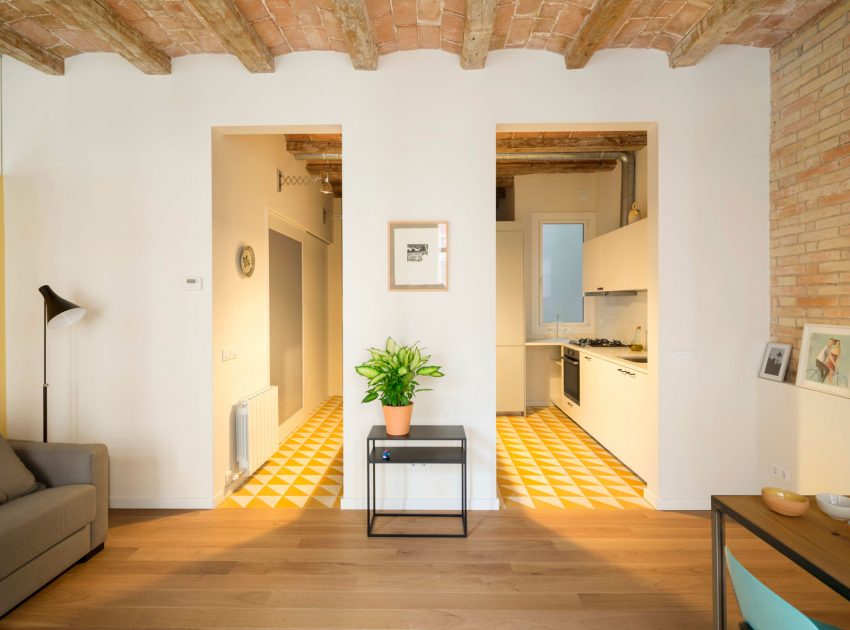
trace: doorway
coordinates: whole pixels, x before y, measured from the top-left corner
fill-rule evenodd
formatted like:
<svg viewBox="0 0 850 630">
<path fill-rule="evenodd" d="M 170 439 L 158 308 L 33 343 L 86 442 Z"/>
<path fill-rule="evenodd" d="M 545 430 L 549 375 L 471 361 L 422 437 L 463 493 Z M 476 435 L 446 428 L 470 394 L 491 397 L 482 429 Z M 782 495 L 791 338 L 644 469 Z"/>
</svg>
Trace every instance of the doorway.
<svg viewBox="0 0 850 630">
<path fill-rule="evenodd" d="M 608 131 L 551 129 L 499 126 L 496 136 L 496 374 L 497 486 L 503 507 L 581 509 L 624 509 L 649 507 L 643 496 L 644 480 L 623 461 L 633 462 L 629 448 L 640 440 L 625 437 L 629 430 L 623 414 L 597 408 L 590 412 L 593 384 L 604 399 L 607 377 L 589 379 L 590 368 L 605 361 L 583 352 L 577 341 L 597 337 L 630 341 L 636 326 L 646 329 L 647 310 L 646 285 L 619 288 L 639 289 L 614 296 L 591 296 L 587 285 L 587 244 L 600 235 L 621 229 L 623 212 L 636 203 L 646 209 L 646 171 L 637 166 L 639 161 L 645 163 L 646 131 L 612 128 Z M 617 376 L 638 371 L 611 364 Z M 607 428 L 618 423 L 624 428 L 613 433 Z"/>
<path fill-rule="evenodd" d="M 338 508 L 342 487 L 342 367 L 341 136 L 338 128 L 307 129 L 301 128 L 222 128 L 213 132 L 213 345 L 222 348 L 214 363 L 214 449 L 216 483 L 225 482 L 217 505 L 232 508 Z M 242 437 L 246 429 L 261 442 L 259 447 Z M 244 251 L 250 250 L 248 272 L 240 262 Z M 240 456 L 247 444 L 254 459 Z"/>
</svg>

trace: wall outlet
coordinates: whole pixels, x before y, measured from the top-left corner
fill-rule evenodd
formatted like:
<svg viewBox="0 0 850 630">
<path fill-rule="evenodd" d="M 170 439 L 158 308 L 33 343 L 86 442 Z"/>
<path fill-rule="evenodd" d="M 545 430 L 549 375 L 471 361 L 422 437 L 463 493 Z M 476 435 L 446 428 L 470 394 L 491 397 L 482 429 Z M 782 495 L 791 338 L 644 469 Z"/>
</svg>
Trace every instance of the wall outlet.
<svg viewBox="0 0 850 630">
<path fill-rule="evenodd" d="M 222 349 L 222 361 L 228 361 L 236 359 L 238 356 L 236 349 L 232 347 L 226 347 Z"/>
<path fill-rule="evenodd" d="M 771 464 L 771 473 L 774 478 L 778 479 L 787 483 L 791 483 L 791 475 L 790 471 L 782 467 L 777 464 Z"/>
</svg>

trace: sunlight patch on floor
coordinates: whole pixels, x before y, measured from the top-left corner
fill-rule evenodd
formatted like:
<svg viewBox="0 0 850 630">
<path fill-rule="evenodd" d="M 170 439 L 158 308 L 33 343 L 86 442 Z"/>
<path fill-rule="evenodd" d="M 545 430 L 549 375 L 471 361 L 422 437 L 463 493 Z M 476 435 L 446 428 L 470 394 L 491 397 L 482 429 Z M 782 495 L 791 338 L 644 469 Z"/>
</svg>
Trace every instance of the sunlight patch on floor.
<svg viewBox="0 0 850 630">
<path fill-rule="evenodd" d="M 580 427 L 556 407 L 530 408 L 526 416 L 497 416 L 497 483 L 502 505 L 509 508 L 600 509 L 629 509 L 650 507 L 643 498 L 644 482 L 603 448 Z"/>
</svg>

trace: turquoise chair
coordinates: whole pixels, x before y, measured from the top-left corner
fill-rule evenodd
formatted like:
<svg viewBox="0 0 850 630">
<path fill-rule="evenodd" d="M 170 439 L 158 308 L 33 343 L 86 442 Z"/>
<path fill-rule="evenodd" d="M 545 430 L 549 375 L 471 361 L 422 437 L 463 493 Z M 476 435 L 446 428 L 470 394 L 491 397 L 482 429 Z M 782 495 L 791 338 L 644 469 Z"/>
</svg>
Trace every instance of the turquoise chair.
<svg viewBox="0 0 850 630">
<path fill-rule="evenodd" d="M 725 553 L 736 597 L 745 622 L 740 625 L 741 630 L 842 630 L 834 626 L 811 619 L 789 604 L 762 583 L 743 567 L 726 546 Z"/>
</svg>

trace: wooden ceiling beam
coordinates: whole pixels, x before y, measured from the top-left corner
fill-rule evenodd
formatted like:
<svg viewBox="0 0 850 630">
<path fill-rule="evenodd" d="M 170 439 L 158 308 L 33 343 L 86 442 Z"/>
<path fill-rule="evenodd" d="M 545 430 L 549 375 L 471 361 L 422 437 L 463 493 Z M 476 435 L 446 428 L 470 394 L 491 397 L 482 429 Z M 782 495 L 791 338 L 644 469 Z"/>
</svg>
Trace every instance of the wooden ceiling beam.
<svg viewBox="0 0 850 630">
<path fill-rule="evenodd" d="M 209 29 L 215 34 L 229 52 L 237 57 L 244 66 L 252 73 L 270 73 L 275 71 L 274 58 L 251 24 L 246 19 L 236 6 L 233 0 L 189 0 L 189 2 Z"/>
<path fill-rule="evenodd" d="M 583 136 L 573 137 L 553 137 L 531 138 L 527 137 L 507 138 L 497 138 L 496 145 L 497 153 L 544 152 L 592 152 L 615 151 L 634 151 L 642 149 L 647 145 L 647 132 L 613 132 L 602 137 Z"/>
<path fill-rule="evenodd" d="M 737 29 L 744 21 L 764 4 L 766 0 L 719 0 L 709 10 L 702 19 L 693 26 L 670 52 L 668 56 L 669 65 L 673 68 L 692 66 L 698 62 L 724 40 L 726 36 Z"/>
<path fill-rule="evenodd" d="M 340 23 L 346 39 L 347 48 L 354 67 L 361 70 L 376 70 L 378 65 L 378 52 L 367 11 L 365 0 L 332 0 L 333 12 Z"/>
<path fill-rule="evenodd" d="M 467 0 L 463 39 L 460 55 L 460 64 L 463 69 L 480 69 L 484 68 L 494 27 L 498 0 Z"/>
<path fill-rule="evenodd" d="M 300 140 L 294 140 L 286 137 L 286 147 L 287 151 L 294 155 L 303 154 L 342 154 L 342 140 L 316 140 L 312 139 Z"/>
<path fill-rule="evenodd" d="M 613 32 L 620 23 L 626 10 L 633 0 L 596 0 L 590 12 L 584 19 L 575 37 L 565 53 L 565 61 L 567 69 L 578 69 L 583 68 L 602 43 L 607 35 Z"/>
<path fill-rule="evenodd" d="M 38 46 L 4 25 L 0 25 L 0 54 L 7 55 L 38 70 L 47 74 L 58 76 L 64 75 L 64 58 L 48 50 Z"/>
<path fill-rule="evenodd" d="M 115 52 L 119 54 L 146 74 L 163 75 L 171 73 L 171 59 L 158 49 L 101 0 L 63 0 L 63 7 L 69 11 L 84 30 L 91 31 L 106 41 Z"/>
</svg>

